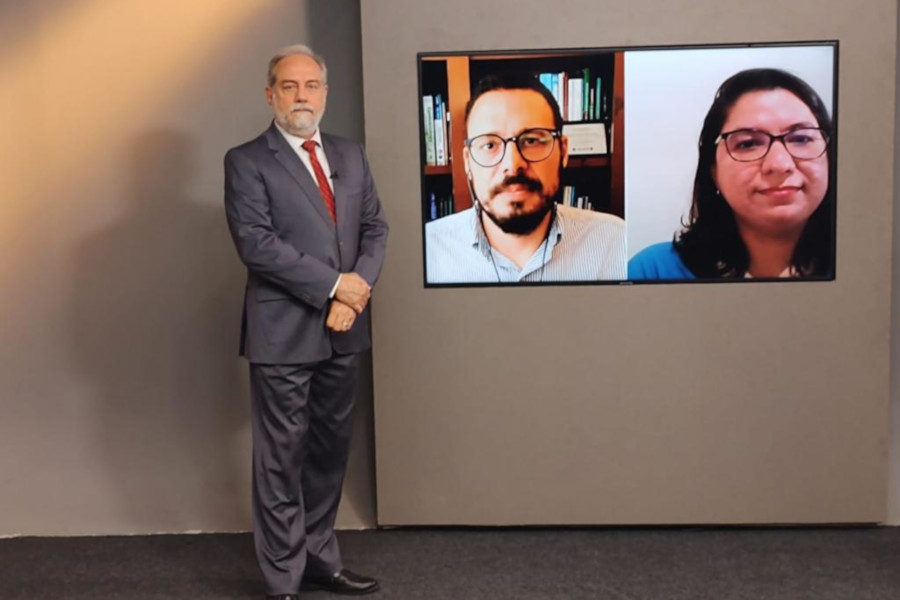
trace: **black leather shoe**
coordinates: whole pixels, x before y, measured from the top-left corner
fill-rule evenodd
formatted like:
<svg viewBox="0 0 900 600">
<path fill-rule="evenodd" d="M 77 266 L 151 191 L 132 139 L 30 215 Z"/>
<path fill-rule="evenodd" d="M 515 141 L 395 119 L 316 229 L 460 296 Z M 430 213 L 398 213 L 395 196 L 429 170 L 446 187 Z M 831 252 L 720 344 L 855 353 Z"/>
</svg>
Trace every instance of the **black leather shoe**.
<svg viewBox="0 0 900 600">
<path fill-rule="evenodd" d="M 294 594 L 279 594 L 277 595 L 267 595 L 266 600 L 299 600 L 298 595 Z"/>
<path fill-rule="evenodd" d="M 379 583 L 373 578 L 356 574 L 349 570 L 344 569 L 329 576 L 314 576 L 304 577 L 301 586 L 301 591 L 309 591 L 320 590 L 338 594 L 353 595 L 360 595 L 375 592 L 380 588 Z"/>
</svg>

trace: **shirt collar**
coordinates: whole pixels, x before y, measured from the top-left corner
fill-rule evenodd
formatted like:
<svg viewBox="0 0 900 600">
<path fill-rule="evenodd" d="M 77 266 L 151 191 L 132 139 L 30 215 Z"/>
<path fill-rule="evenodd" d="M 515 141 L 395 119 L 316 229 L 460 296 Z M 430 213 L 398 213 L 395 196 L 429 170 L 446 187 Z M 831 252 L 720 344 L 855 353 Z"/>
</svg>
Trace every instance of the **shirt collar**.
<svg viewBox="0 0 900 600">
<path fill-rule="evenodd" d="M 296 150 L 300 150 L 302 145 L 307 140 L 303 138 L 292 134 L 283 129 L 276 121 L 274 123 L 276 127 L 291 147 Z M 317 129 L 316 131 L 310 139 L 316 142 L 319 147 L 323 147 L 321 136 L 321 130 Z"/>
</svg>

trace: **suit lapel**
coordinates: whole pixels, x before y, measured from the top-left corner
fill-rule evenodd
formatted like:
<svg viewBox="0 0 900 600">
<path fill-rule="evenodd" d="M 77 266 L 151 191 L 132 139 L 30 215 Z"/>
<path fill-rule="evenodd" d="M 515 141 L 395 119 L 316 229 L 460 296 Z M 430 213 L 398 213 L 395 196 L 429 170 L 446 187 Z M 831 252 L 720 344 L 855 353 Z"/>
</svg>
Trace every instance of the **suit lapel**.
<svg viewBox="0 0 900 600">
<path fill-rule="evenodd" d="M 282 165 L 299 186 L 310 203 L 327 225 L 334 227 L 330 215 L 316 183 L 299 157 L 278 130 L 273 123 L 266 133 L 269 148 L 273 151 L 275 159 Z M 328 165 L 332 165 L 330 157 Z"/>
</svg>

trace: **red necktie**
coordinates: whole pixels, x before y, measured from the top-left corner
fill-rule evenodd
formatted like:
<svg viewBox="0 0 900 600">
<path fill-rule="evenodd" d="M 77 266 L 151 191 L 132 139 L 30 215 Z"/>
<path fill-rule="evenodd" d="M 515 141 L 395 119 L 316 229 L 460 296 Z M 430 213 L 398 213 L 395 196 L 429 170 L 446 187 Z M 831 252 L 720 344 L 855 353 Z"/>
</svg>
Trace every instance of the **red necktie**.
<svg viewBox="0 0 900 600">
<path fill-rule="evenodd" d="M 316 152 L 317 143 L 313 140 L 307 140 L 300 145 L 308 153 L 315 175 L 319 189 L 333 222 L 336 222 L 335 200 L 333 193 L 323 169 L 318 159 Z"/>
</svg>

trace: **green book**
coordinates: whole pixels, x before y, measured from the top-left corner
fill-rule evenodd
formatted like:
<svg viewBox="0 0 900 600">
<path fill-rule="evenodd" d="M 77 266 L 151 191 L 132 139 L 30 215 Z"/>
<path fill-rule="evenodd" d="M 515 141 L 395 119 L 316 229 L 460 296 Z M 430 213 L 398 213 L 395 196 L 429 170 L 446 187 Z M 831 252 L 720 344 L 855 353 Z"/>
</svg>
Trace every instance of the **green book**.
<svg viewBox="0 0 900 600">
<path fill-rule="evenodd" d="M 591 80 L 590 75 L 590 68 L 586 67 L 582 70 L 584 83 L 583 87 L 582 110 L 582 116 L 581 120 L 589 121 L 592 117 L 590 110 L 590 84 Z"/>
<path fill-rule="evenodd" d="M 436 165 L 435 137 L 434 130 L 434 105 L 432 96 L 427 95 L 422 97 L 423 105 L 423 114 L 424 118 L 423 122 L 424 128 L 426 165 Z"/>
</svg>

